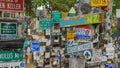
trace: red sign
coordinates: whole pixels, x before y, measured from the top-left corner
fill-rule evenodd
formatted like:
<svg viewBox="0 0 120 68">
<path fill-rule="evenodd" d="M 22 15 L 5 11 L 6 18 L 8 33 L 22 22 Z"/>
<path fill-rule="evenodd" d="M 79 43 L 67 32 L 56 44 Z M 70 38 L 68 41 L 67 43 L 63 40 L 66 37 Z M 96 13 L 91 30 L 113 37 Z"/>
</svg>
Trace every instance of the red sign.
<svg viewBox="0 0 120 68">
<path fill-rule="evenodd" d="M 0 11 L 13 11 L 22 12 L 24 9 L 24 0 L 0 0 Z"/>
</svg>

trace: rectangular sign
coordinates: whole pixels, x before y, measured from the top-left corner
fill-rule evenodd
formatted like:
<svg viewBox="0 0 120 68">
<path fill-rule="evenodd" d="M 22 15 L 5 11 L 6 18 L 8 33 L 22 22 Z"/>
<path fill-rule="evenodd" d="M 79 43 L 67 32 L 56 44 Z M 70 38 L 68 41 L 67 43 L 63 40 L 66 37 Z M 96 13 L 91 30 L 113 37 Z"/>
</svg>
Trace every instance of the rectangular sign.
<svg viewBox="0 0 120 68">
<path fill-rule="evenodd" d="M 0 0 L 0 11 L 13 11 L 22 12 L 24 9 L 24 0 Z"/>
<path fill-rule="evenodd" d="M 31 50 L 34 51 L 39 51 L 40 49 L 40 42 L 36 41 L 32 41 L 30 47 Z"/>
<path fill-rule="evenodd" d="M 60 22 L 61 14 L 61 12 L 55 11 L 53 11 L 52 14 L 52 21 L 55 22 Z"/>
<path fill-rule="evenodd" d="M 104 6 L 108 6 L 108 0 L 90 0 L 91 2 L 91 6 L 94 7 L 99 7 Z"/>
<path fill-rule="evenodd" d="M 17 24 L 12 22 L 11 23 L 5 22 L 3 24 L 2 22 L 0 26 L 1 28 L 1 34 L 3 34 L 6 35 L 4 34 L 9 35 L 16 35 L 17 33 Z"/>
<path fill-rule="evenodd" d="M 79 27 L 76 27 L 75 31 L 75 35 L 77 38 L 81 38 L 84 39 L 82 38 L 86 39 L 90 39 L 91 37 L 91 30 L 90 26 L 78 26 Z"/>
<path fill-rule="evenodd" d="M 116 9 L 116 17 L 119 18 L 120 18 L 120 9 Z"/>
<path fill-rule="evenodd" d="M 25 66 L 25 62 L 21 61 L 16 61 L 18 62 L 6 62 L 0 63 L 0 68 L 25 68 L 26 64 Z"/>
<path fill-rule="evenodd" d="M 40 18 L 39 22 L 40 24 L 40 28 L 38 29 L 43 30 L 50 29 L 52 26 L 51 19 L 47 18 Z"/>
<path fill-rule="evenodd" d="M 3 50 L 5 51 L 0 51 L 0 61 L 5 61 L 18 60 L 22 60 L 23 59 L 23 55 L 22 51 L 14 52 L 16 51 L 11 50 L 7 51 L 9 50 Z"/>
<path fill-rule="evenodd" d="M 93 49 L 93 54 L 92 61 L 96 62 L 97 61 L 101 61 L 102 59 L 102 50 L 100 49 Z"/>
<path fill-rule="evenodd" d="M 68 31 L 67 32 L 67 37 L 66 35 L 67 38 L 65 39 L 70 40 L 74 40 L 75 35 L 74 37 L 75 33 L 75 31 L 74 30 L 70 30 Z"/>
<path fill-rule="evenodd" d="M 84 24 L 88 25 L 86 24 L 92 24 L 103 23 L 104 21 L 104 14 L 102 13 L 92 13 L 94 14 L 90 14 L 83 16 L 85 17 L 74 17 L 67 19 L 63 20 L 65 19 L 61 19 L 60 22 L 60 26 L 63 27 L 73 26 L 80 25 L 86 25 Z"/>
</svg>

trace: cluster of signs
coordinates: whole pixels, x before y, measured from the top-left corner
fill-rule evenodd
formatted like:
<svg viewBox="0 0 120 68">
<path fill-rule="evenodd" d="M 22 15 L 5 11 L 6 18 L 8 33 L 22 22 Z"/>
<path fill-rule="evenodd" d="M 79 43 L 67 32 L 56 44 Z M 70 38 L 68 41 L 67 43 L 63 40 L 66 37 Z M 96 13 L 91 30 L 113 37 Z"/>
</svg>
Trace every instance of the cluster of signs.
<svg viewBox="0 0 120 68">
<path fill-rule="evenodd" d="M 97 13 L 85 15 L 84 17 L 75 16 L 73 17 L 67 17 L 64 19 L 61 18 L 61 12 L 56 11 L 54 12 L 53 12 L 52 16 L 56 16 L 50 19 L 46 18 L 40 18 L 40 22 L 39 20 L 40 24 L 40 27 L 39 25 L 40 29 L 44 29 L 45 30 L 52 27 L 54 24 L 54 23 L 58 22 L 56 23 L 60 23 L 60 27 L 64 27 L 73 26 L 79 25 L 92 24 L 103 23 L 104 21 L 104 14 L 102 13 Z"/>
</svg>

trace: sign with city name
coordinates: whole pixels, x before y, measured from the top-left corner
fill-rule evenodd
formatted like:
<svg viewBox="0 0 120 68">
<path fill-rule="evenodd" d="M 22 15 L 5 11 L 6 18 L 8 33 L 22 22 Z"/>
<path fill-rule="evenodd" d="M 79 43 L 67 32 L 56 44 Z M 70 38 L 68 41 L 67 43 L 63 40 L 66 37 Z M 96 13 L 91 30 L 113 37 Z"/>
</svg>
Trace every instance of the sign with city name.
<svg viewBox="0 0 120 68">
<path fill-rule="evenodd" d="M 5 22 L 0 24 L 1 30 L 0 29 L 1 35 L 16 35 L 17 33 L 17 24 L 16 23 L 12 23 L 11 21 L 11 23 Z"/>
<path fill-rule="evenodd" d="M 16 51 L 10 50 L 9 51 L 7 50 L 2 51 L 1 49 L 0 54 L 0 61 L 5 61 L 18 60 L 22 60 L 23 59 L 23 55 L 22 51 L 14 52 Z"/>
<path fill-rule="evenodd" d="M 18 62 L 8 62 L 0 63 L 0 68 L 25 68 L 26 64 L 25 66 L 25 62 L 21 61 L 16 61 Z"/>
<path fill-rule="evenodd" d="M 108 6 L 108 0 L 90 0 L 91 2 L 91 6 L 94 7 L 99 7 L 104 6 Z"/>
<path fill-rule="evenodd" d="M 104 14 L 102 13 L 96 13 L 92 14 L 89 14 L 82 17 L 76 16 L 77 17 L 73 17 L 66 19 L 61 19 L 60 22 L 60 26 L 63 27 L 74 26 L 81 25 L 94 24 L 103 23 L 104 21 Z"/>
<path fill-rule="evenodd" d="M 24 9 L 24 0 L 0 0 L 0 11 L 13 11 L 22 12 Z"/>
</svg>

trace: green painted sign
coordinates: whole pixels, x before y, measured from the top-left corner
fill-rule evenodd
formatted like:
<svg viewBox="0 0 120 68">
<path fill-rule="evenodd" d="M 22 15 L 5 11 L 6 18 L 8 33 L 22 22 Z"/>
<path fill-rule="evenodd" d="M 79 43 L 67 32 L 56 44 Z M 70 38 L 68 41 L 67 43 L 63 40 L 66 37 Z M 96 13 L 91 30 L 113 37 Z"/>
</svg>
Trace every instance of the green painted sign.
<svg viewBox="0 0 120 68">
<path fill-rule="evenodd" d="M 9 34 L 7 35 L 12 34 L 17 34 L 17 24 L 15 23 L 11 23 L 3 22 L 5 23 L 1 23 L 1 34 Z"/>
<path fill-rule="evenodd" d="M 49 29 L 52 27 L 51 19 L 47 18 L 42 18 L 39 20 L 40 24 L 40 30 L 44 30 Z"/>
<path fill-rule="evenodd" d="M 61 12 L 55 11 L 53 11 L 52 14 L 52 21 L 55 22 L 60 22 L 61 16 Z"/>
<path fill-rule="evenodd" d="M 2 50 L 4 51 L 0 51 L 0 61 L 6 61 L 19 60 L 23 60 L 23 51 L 22 50 L 20 51 L 14 52 L 16 51 L 10 50 Z"/>
</svg>

